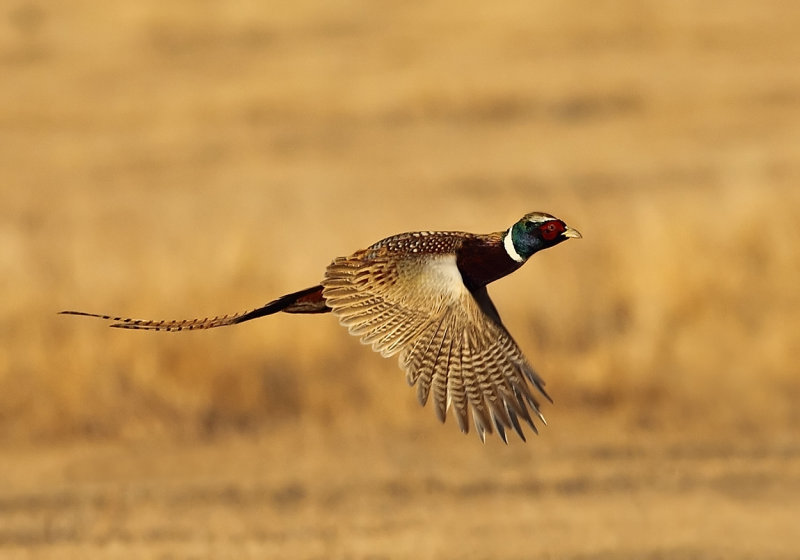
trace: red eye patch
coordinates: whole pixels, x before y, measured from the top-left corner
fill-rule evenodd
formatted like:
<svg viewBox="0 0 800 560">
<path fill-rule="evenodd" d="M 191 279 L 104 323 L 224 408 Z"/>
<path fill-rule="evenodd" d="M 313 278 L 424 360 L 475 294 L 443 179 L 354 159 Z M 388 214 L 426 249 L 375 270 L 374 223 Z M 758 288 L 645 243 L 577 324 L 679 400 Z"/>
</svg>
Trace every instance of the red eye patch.
<svg viewBox="0 0 800 560">
<path fill-rule="evenodd" d="M 544 240 L 548 241 L 552 241 L 558 236 L 566 230 L 565 224 L 557 220 L 553 220 L 545 223 L 538 227 Z"/>
</svg>

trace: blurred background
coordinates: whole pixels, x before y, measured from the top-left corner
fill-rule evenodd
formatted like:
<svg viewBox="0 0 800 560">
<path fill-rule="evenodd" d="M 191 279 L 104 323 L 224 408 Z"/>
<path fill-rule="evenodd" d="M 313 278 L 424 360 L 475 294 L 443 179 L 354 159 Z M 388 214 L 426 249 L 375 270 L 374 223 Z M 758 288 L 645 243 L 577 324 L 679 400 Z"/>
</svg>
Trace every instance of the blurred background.
<svg viewBox="0 0 800 560">
<path fill-rule="evenodd" d="M 748 454 L 798 465 L 800 367 L 800 9 L 779 1 L 640 2 L 323 2 L 303 0 L 277 5 L 254 2 L 48 2 L 5 0 L 0 5 L 0 410 L 1 445 L 24 454 L 5 478 L 33 488 L 76 481 L 63 473 L 76 450 L 114 444 L 136 456 L 158 456 L 174 445 L 202 446 L 204 465 L 266 453 L 265 448 L 300 456 L 308 472 L 321 476 L 321 465 L 380 464 L 393 482 L 393 464 L 420 465 L 430 482 L 454 476 L 462 459 L 479 473 L 518 476 L 485 457 L 497 453 L 527 470 L 537 454 L 568 470 L 587 460 L 563 449 L 578 442 L 651 448 L 645 469 L 656 469 L 667 449 L 727 449 L 716 460 L 750 441 L 760 451 Z M 383 360 L 346 333 L 331 316 L 276 316 L 231 328 L 180 334 L 117 331 L 91 319 L 55 315 L 65 308 L 146 318 L 204 317 L 251 309 L 285 293 L 318 284 L 328 262 L 397 232 L 427 229 L 497 232 L 532 210 L 551 212 L 582 232 L 584 238 L 538 255 L 524 269 L 489 288 L 509 330 L 547 382 L 555 403 L 543 410 L 551 425 L 537 438 L 512 450 L 459 435 L 452 418 L 441 428 L 429 408 L 420 409 L 395 360 Z M 319 556 L 361 556 L 337 539 L 341 526 L 331 520 Z M 19 531 L 4 533 L 13 543 L 50 538 L 22 520 Z M 86 483 L 119 458 L 113 454 L 87 463 Z M 77 543 L 93 532 L 110 537 L 90 521 L 67 532 Z M 643 545 L 629 557 L 663 546 L 666 540 Z M 503 537 L 488 542 L 509 547 L 517 541 Z M 800 496 L 800 479 L 783 479 Z M 781 528 L 779 509 L 769 523 Z"/>
</svg>

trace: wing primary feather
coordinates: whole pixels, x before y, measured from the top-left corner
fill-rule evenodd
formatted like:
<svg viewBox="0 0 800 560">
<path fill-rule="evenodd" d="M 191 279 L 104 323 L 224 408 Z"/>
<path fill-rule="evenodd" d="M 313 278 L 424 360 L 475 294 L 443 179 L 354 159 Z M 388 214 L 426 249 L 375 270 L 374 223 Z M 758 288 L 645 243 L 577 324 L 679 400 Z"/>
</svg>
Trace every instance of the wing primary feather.
<svg viewBox="0 0 800 560">
<path fill-rule="evenodd" d="M 511 421 L 511 424 L 515 431 L 523 441 L 526 441 L 525 435 L 518 420 L 518 418 L 515 412 L 509 408 L 508 410 L 508 414 Z"/>
<path fill-rule="evenodd" d="M 487 431 L 491 434 L 491 425 L 484 423 L 484 420 L 480 418 L 476 413 L 476 408 L 472 406 L 471 410 L 475 427 L 476 432 L 482 443 L 485 443 L 485 435 Z"/>
<path fill-rule="evenodd" d="M 503 424 L 498 416 L 494 416 L 495 427 L 498 434 L 506 445 L 508 444 L 505 428 Z"/>
<path fill-rule="evenodd" d="M 447 403 L 447 381 L 450 359 L 452 348 L 452 333 L 448 329 L 445 336 L 449 336 L 447 343 L 447 352 L 443 355 L 440 353 L 437 357 L 433 371 L 432 386 L 434 401 L 434 407 L 436 415 L 440 422 L 444 423 L 446 419 Z M 441 347 L 444 348 L 444 342 Z"/>
<path fill-rule="evenodd" d="M 448 393 L 453 404 L 453 409 L 460 431 L 465 434 L 469 432 L 468 399 L 465 386 L 463 367 L 463 358 L 464 342 L 462 339 L 462 344 L 451 346 L 451 351 L 457 355 L 453 356 L 452 366 L 448 368 Z"/>
<path fill-rule="evenodd" d="M 464 334 L 464 342 L 461 354 L 462 365 L 461 374 L 463 384 L 476 428 L 482 432 L 487 430 L 491 433 L 491 423 L 487 409 L 487 399 L 492 397 L 492 388 L 490 384 L 484 384 L 483 380 L 484 374 L 475 366 L 472 349 L 474 342 L 468 331 Z M 485 441 L 483 434 L 481 432 L 481 439 Z"/>
<path fill-rule="evenodd" d="M 422 361 L 420 365 L 420 373 L 417 380 L 417 397 L 419 402 L 423 406 L 427 403 L 433 378 L 436 362 L 442 350 L 447 330 L 448 329 L 443 316 L 438 325 L 424 354 L 422 354 Z M 427 350 L 438 340 L 438 347 L 435 354 Z"/>
<path fill-rule="evenodd" d="M 525 398 L 521 390 L 515 385 L 514 389 L 516 400 L 519 406 L 521 413 L 520 415 L 536 434 L 538 430 L 533 421 L 530 415 L 528 408 L 525 403 Z M 534 410 L 539 410 L 535 405 L 531 405 Z"/>
<path fill-rule="evenodd" d="M 524 374 L 527 378 L 550 403 L 554 403 L 552 399 L 545 389 L 544 386 L 544 382 L 533 369 L 529 364 L 525 363 L 523 367 Z"/>
</svg>

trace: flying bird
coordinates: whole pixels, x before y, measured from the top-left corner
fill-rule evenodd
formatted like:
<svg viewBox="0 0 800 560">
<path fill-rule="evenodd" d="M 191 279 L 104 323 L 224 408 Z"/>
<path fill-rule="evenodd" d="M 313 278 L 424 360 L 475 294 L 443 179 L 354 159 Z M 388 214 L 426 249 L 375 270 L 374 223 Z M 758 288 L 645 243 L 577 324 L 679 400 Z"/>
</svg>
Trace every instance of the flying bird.
<svg viewBox="0 0 800 560">
<path fill-rule="evenodd" d="M 333 313 L 347 330 L 385 357 L 397 355 L 409 385 L 416 386 L 417 398 L 423 407 L 430 398 L 438 419 L 443 423 L 451 407 L 461 432 L 468 433 L 470 413 L 481 441 L 494 431 L 507 443 L 506 430 L 511 428 L 525 441 L 520 418 L 537 433 L 530 411 L 546 424 L 533 389 L 552 402 L 539 375 L 533 369 L 504 325 L 486 290 L 488 284 L 519 269 L 535 253 L 582 234 L 551 215 L 535 211 L 524 216 L 505 231 L 483 234 L 449 231 L 426 231 L 403 233 L 382 240 L 347 257 L 338 257 L 327 267 L 321 284 L 283 296 L 252 311 L 211 318 L 182 320 L 143 320 L 75 311 L 60 313 L 93 317 L 112 321 L 111 327 L 161 331 L 200 330 L 236 324 L 282 311 L 288 313 Z"/>
</svg>

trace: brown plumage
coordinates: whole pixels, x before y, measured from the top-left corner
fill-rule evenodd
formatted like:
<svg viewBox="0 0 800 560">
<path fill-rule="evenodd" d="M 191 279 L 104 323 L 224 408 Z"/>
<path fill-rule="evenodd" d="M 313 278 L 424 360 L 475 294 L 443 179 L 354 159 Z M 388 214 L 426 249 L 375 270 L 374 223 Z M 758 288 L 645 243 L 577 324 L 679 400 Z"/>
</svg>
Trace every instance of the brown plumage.
<svg viewBox="0 0 800 560">
<path fill-rule="evenodd" d="M 71 311 L 63 313 L 96 317 L 112 321 L 115 328 L 173 331 L 205 329 L 235 324 L 280 311 L 291 313 L 321 313 L 332 311 L 349 331 L 385 357 L 396 355 L 410 385 L 416 385 L 418 401 L 423 405 L 430 400 L 438 418 L 443 422 L 450 407 L 462 432 L 469 432 L 470 415 L 482 440 L 495 429 L 505 442 L 507 428 L 512 428 L 525 440 L 519 418 L 536 431 L 530 411 L 544 422 L 539 403 L 532 392 L 532 386 L 549 399 L 542 382 L 500 320 L 485 285 L 518 269 L 533 253 L 580 234 L 552 216 L 532 212 L 506 231 L 484 235 L 459 232 L 414 232 L 392 236 L 347 257 L 336 258 L 328 267 L 320 285 L 289 294 L 250 312 L 211 318 L 170 321 L 141 320 Z"/>
</svg>

